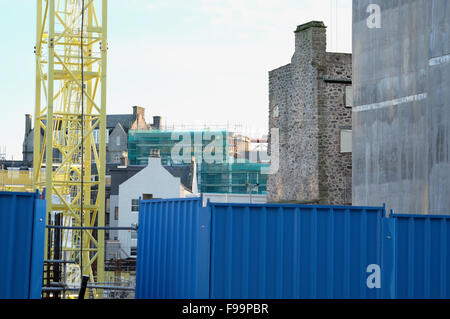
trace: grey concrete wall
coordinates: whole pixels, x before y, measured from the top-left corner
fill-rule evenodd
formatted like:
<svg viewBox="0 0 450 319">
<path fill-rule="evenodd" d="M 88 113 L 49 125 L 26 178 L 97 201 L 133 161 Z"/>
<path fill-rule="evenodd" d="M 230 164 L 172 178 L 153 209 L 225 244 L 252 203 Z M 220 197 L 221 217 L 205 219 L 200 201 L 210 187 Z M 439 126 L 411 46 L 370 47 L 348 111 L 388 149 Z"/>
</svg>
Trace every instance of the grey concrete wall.
<svg viewBox="0 0 450 319">
<path fill-rule="evenodd" d="M 450 164 L 449 160 L 450 120 L 450 0 L 359 0 L 353 2 L 353 74 L 355 107 L 353 114 L 353 202 L 357 205 L 380 205 L 384 203 L 397 213 L 440 214 L 450 213 Z M 381 7 L 381 28 L 367 28 L 367 7 L 374 2 Z"/>
</svg>

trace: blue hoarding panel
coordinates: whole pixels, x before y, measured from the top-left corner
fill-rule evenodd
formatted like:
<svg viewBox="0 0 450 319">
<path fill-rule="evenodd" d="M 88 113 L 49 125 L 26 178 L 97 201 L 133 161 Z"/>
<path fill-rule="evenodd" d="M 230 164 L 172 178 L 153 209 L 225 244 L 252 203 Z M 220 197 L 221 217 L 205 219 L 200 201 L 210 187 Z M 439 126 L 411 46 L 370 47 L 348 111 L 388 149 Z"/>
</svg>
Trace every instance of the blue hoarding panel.
<svg viewBox="0 0 450 319">
<path fill-rule="evenodd" d="M 46 200 L 36 200 L 36 206 L 34 218 L 34 224 L 32 242 L 32 248 L 30 286 L 30 299 L 40 299 L 42 294 L 43 271 L 44 267 L 44 250 L 45 238 L 46 210 Z"/>
<path fill-rule="evenodd" d="M 137 287 L 137 298 L 205 298 L 236 299 L 315 299 L 442 298 L 450 298 L 450 276 L 446 273 L 450 266 L 450 216 L 431 216 L 393 215 L 386 217 L 384 207 L 353 207 L 267 204 L 261 205 L 208 203 L 207 207 L 202 207 L 202 199 L 142 201 L 140 212 L 138 252 Z"/>
<path fill-rule="evenodd" d="M 0 285 L 0 299 L 39 299 L 41 296 L 44 255 L 45 213 L 45 201 L 38 199 L 38 194 L 0 192 L 0 247 L 3 256 L 0 260 L 0 272 L 4 279 Z"/>
<path fill-rule="evenodd" d="M 450 298 L 450 277 L 447 273 L 450 268 L 450 216 L 443 216 L 393 215 L 391 219 L 394 228 L 395 238 L 394 244 L 395 258 L 393 262 L 396 268 L 393 284 L 393 298 L 404 299 L 446 299 Z"/>
<path fill-rule="evenodd" d="M 381 241 L 383 208 L 334 207 L 330 206 L 217 204 L 211 204 L 212 212 L 211 256 L 211 286 L 210 297 L 222 299 L 234 298 L 245 299 L 284 299 L 381 298 L 381 290 L 375 287 L 369 288 L 366 283 L 369 275 L 366 271 L 370 265 L 381 266 Z"/>
<path fill-rule="evenodd" d="M 209 225 L 210 221 L 209 210 L 202 207 L 202 198 L 194 198 L 190 199 L 140 201 L 136 280 L 136 298 L 167 299 L 186 299 L 209 298 Z"/>
</svg>

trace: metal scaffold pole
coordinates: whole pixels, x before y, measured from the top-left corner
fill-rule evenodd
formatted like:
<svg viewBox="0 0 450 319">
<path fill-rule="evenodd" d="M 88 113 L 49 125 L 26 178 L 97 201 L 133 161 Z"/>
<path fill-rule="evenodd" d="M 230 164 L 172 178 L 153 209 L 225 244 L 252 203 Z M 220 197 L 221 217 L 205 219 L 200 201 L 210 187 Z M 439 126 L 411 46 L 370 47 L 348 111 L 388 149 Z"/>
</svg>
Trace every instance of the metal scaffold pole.
<svg viewBox="0 0 450 319">
<path fill-rule="evenodd" d="M 51 282 L 55 278 L 60 278 L 60 274 L 55 274 L 60 267 L 76 267 L 64 269 L 69 272 L 77 272 L 73 284 L 80 284 L 82 275 L 87 275 L 90 283 L 86 292 L 86 297 L 103 298 L 103 289 L 92 288 L 96 283 L 104 281 L 104 232 L 100 229 L 105 226 L 106 113 L 107 23 L 107 0 L 37 0 L 36 49 L 36 86 L 33 170 L 33 190 L 45 191 L 47 203 L 47 226 L 62 226 L 62 228 L 49 228 L 46 237 L 46 260 L 75 261 L 74 266 L 70 263 L 46 263 L 47 282 Z M 45 292 L 47 296 L 55 292 Z"/>
</svg>

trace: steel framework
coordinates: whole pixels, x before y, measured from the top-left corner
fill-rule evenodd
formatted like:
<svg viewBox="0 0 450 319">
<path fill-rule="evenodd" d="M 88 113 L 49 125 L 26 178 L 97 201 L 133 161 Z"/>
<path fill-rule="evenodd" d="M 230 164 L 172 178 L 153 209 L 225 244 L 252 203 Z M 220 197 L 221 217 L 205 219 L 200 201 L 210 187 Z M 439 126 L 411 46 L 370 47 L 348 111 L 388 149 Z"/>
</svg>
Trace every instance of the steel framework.
<svg viewBox="0 0 450 319">
<path fill-rule="evenodd" d="M 80 275 L 88 275 L 92 284 L 103 282 L 104 272 L 104 231 L 93 230 L 92 227 L 104 227 L 105 213 L 106 115 L 107 28 L 107 0 L 37 0 L 36 69 L 36 93 L 34 127 L 33 189 L 45 190 L 47 205 L 47 225 L 55 225 L 55 219 L 63 226 L 81 227 L 81 229 L 60 230 L 62 257 L 51 243 L 46 252 L 46 258 L 51 259 L 74 260 L 82 270 Z M 103 293 L 101 289 L 91 289 L 87 295 L 101 298 Z M 46 244 L 51 239 L 53 228 L 46 238 Z M 41 130 L 45 137 L 41 139 Z M 102 12 L 100 17 L 95 12 Z"/>
</svg>

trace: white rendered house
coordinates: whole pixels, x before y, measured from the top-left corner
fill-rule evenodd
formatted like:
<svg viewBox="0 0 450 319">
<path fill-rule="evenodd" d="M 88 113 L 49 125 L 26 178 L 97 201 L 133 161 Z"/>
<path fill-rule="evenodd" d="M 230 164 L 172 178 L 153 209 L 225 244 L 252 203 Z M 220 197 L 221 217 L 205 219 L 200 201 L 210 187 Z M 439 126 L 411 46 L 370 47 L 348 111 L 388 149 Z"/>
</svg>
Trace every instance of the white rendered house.
<svg viewBox="0 0 450 319">
<path fill-rule="evenodd" d="M 161 163 L 161 157 L 149 157 L 148 166 L 126 181 L 119 185 L 118 222 L 118 227 L 130 227 L 138 224 L 139 208 L 139 197 L 144 200 L 170 198 L 183 198 L 193 194 L 197 193 L 197 187 L 195 163 L 191 166 L 186 165 L 182 166 L 163 166 Z M 121 249 L 121 258 L 132 258 L 136 256 L 137 240 L 137 231 L 124 231 L 122 230 L 117 233 Z"/>
</svg>

